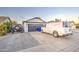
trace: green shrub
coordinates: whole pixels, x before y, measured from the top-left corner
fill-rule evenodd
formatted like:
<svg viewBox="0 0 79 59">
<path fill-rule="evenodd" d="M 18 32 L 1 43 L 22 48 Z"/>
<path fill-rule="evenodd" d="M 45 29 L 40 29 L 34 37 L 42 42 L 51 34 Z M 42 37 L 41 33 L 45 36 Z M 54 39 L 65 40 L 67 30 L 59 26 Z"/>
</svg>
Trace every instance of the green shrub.
<svg viewBox="0 0 79 59">
<path fill-rule="evenodd" d="M 1 25 L 0 26 L 0 36 L 5 35 L 7 33 L 7 29 L 6 26 L 8 26 L 3 24 Z"/>
<path fill-rule="evenodd" d="M 2 24 L 0 24 L 0 36 L 6 35 L 6 34 L 11 32 L 11 23 L 10 22 L 6 22 Z M 16 23 L 15 21 L 12 21 L 12 25 Z"/>
<path fill-rule="evenodd" d="M 5 31 L 1 31 L 0 34 L 0 36 L 6 35 L 6 32 Z"/>
</svg>

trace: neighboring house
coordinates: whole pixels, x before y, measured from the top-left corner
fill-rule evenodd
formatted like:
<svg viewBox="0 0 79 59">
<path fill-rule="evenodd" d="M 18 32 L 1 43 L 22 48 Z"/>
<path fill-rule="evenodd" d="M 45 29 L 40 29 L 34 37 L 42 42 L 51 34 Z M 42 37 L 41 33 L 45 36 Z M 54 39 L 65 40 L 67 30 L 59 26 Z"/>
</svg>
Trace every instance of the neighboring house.
<svg viewBox="0 0 79 59">
<path fill-rule="evenodd" d="M 23 20 L 24 30 L 26 32 L 37 31 L 37 29 L 41 29 L 41 27 L 45 26 L 46 22 L 39 17 L 34 17 L 34 18 L 24 21 Z"/>
<path fill-rule="evenodd" d="M 9 22 L 11 23 L 11 21 L 9 17 L 1 16 L 0 17 L 0 24 L 4 24 L 3 23 L 8 21 Z"/>
</svg>

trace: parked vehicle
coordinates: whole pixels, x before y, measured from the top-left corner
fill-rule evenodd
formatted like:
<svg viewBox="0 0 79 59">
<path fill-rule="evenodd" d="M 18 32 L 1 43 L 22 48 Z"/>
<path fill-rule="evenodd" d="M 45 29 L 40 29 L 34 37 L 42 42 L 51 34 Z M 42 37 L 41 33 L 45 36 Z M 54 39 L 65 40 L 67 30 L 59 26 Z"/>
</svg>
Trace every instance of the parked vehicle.
<svg viewBox="0 0 79 59">
<path fill-rule="evenodd" d="M 48 22 L 46 25 L 46 27 L 42 27 L 42 32 L 50 33 L 51 34 L 55 37 L 64 36 L 72 35 L 72 30 L 70 26 L 69 22 L 65 21 L 61 21 L 59 22 Z"/>
<path fill-rule="evenodd" d="M 16 32 L 20 32 L 23 33 L 24 31 L 23 26 L 21 24 L 17 24 L 13 26 L 12 27 L 11 33 L 12 31 L 12 33 Z"/>
</svg>

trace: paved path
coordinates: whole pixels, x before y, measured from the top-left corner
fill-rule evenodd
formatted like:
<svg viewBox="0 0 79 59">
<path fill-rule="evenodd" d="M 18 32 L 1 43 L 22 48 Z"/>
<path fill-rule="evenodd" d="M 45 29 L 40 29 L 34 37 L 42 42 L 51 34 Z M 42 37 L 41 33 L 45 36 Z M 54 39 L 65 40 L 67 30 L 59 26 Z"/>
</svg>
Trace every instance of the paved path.
<svg viewBox="0 0 79 59">
<path fill-rule="evenodd" d="M 29 48 L 39 45 L 40 43 L 36 40 L 28 33 L 16 33 L 18 34 L 14 33 L 16 34 L 9 34 L 1 38 L 0 39 L 0 52 L 3 52 L 1 51 L 6 52 L 10 52 L 11 50 L 11 52 L 15 51 L 19 51 L 20 50 Z"/>
</svg>

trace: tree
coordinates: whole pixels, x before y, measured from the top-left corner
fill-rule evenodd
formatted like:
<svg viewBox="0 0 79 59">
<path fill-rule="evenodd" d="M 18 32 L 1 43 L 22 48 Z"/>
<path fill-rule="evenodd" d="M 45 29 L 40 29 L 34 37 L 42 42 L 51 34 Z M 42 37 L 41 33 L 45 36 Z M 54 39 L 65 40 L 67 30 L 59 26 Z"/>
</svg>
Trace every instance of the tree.
<svg viewBox="0 0 79 59">
<path fill-rule="evenodd" d="M 61 20 L 56 18 L 55 21 L 56 22 L 62 21 Z"/>
</svg>

